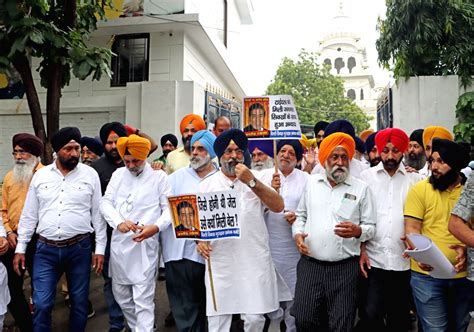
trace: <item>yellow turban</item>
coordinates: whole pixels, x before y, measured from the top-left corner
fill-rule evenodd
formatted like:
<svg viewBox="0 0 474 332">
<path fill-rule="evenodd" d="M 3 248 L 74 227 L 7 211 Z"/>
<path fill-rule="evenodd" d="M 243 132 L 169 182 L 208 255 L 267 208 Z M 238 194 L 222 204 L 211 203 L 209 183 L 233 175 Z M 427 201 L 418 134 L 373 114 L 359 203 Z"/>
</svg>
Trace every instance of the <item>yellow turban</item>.
<svg viewBox="0 0 474 332">
<path fill-rule="evenodd" d="M 425 128 L 423 132 L 423 141 L 424 149 L 430 143 L 433 138 L 439 138 L 446 139 L 451 141 L 455 140 L 452 134 L 445 128 L 441 126 L 431 126 L 426 128 Z"/>
<path fill-rule="evenodd" d="M 334 149 L 340 146 L 344 148 L 347 152 L 350 160 L 351 160 L 355 152 L 355 142 L 353 138 L 349 135 L 341 132 L 336 132 L 331 134 L 323 139 L 320 145 L 318 157 L 321 164 L 321 166 L 325 167 L 327 159 L 330 156 Z"/>
<path fill-rule="evenodd" d="M 302 145 L 304 149 L 315 148 L 317 143 L 315 138 L 311 139 L 308 139 L 303 133 L 302 136 L 300 140 L 300 142 Z"/>
<path fill-rule="evenodd" d="M 117 148 L 119 155 L 123 158 L 128 149 L 128 153 L 137 159 L 142 160 L 146 160 L 151 148 L 151 144 L 149 140 L 134 134 L 127 137 L 122 137 L 118 138 L 117 143 Z"/>
<path fill-rule="evenodd" d="M 359 135 L 360 138 L 365 142 L 368 136 L 370 136 L 373 132 L 374 134 L 374 130 L 370 129 L 365 129 L 367 130 L 362 131 Z"/>
</svg>

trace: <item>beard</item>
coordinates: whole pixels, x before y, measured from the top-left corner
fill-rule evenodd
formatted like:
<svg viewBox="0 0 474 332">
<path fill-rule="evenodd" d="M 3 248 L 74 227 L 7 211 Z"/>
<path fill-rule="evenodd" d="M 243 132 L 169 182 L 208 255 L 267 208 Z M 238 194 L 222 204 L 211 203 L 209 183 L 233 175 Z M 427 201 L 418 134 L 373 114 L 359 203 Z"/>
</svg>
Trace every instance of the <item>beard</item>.
<svg viewBox="0 0 474 332">
<path fill-rule="evenodd" d="M 383 165 L 385 169 L 385 170 L 389 171 L 393 171 L 398 169 L 401 162 L 403 158 L 399 158 L 401 159 L 398 161 L 394 159 L 389 159 L 385 161 L 382 160 Z"/>
<path fill-rule="evenodd" d="M 252 161 L 251 164 L 251 169 L 260 171 L 266 169 L 272 168 L 274 166 L 273 159 L 269 157 L 264 161 L 260 161 L 256 162 Z"/>
<path fill-rule="evenodd" d="M 372 158 L 368 157 L 368 162 L 369 160 L 370 167 L 374 167 L 378 165 L 381 161 L 381 157 L 377 156 L 379 157 L 376 157 Z"/>
<path fill-rule="evenodd" d="M 79 161 L 79 157 L 71 157 L 68 159 L 66 159 L 62 157 L 58 154 L 57 157 L 58 160 L 62 166 L 63 167 L 68 170 L 70 171 L 72 170 L 78 165 Z"/>
<path fill-rule="evenodd" d="M 190 135 L 186 137 L 186 138 L 182 136 L 182 141 L 184 149 L 187 153 L 190 153 L 191 149 L 191 143 L 192 135 Z"/>
<path fill-rule="evenodd" d="M 333 181 L 337 184 L 339 184 L 345 181 L 349 175 L 349 171 L 347 167 L 341 166 L 337 166 L 337 165 L 331 168 L 327 163 L 326 168 L 326 174 L 328 178 L 329 179 Z"/>
<path fill-rule="evenodd" d="M 82 163 L 86 165 L 90 166 L 95 160 L 88 158 L 86 159 L 82 159 Z"/>
<path fill-rule="evenodd" d="M 104 152 L 105 156 L 110 160 L 113 162 L 117 162 L 117 161 L 121 160 L 121 158 L 119 154 L 117 149 L 115 148 L 114 148 L 110 150 L 109 151 L 105 149 Z"/>
<path fill-rule="evenodd" d="M 429 179 L 430 184 L 434 187 L 432 188 L 436 190 L 444 191 L 446 190 L 458 180 L 459 176 L 459 172 L 451 169 L 450 171 L 443 175 L 437 175 L 437 174 L 433 172 Z"/>
<path fill-rule="evenodd" d="M 191 157 L 190 161 L 190 165 L 193 170 L 197 171 L 208 165 L 211 161 L 209 154 L 207 154 L 207 155 L 203 157 L 195 156 Z"/>
<path fill-rule="evenodd" d="M 145 167 L 146 163 L 144 163 L 140 166 L 136 166 L 131 168 L 127 168 L 130 173 L 135 176 L 139 176 L 143 171 Z"/>
<path fill-rule="evenodd" d="M 25 183 L 29 183 L 33 175 L 33 172 L 36 166 L 39 162 L 39 157 L 33 156 L 30 159 L 26 160 L 16 160 L 13 169 L 13 178 L 15 182 Z"/>
<path fill-rule="evenodd" d="M 224 174 L 232 176 L 234 176 L 236 175 L 235 170 L 236 165 L 244 163 L 244 159 L 232 158 L 228 159 L 230 160 L 224 161 L 221 156 L 221 168 Z"/>
<path fill-rule="evenodd" d="M 426 162 L 426 157 L 425 153 L 420 154 L 418 155 L 414 153 L 408 153 L 404 158 L 404 164 L 417 170 L 421 169 L 425 166 Z"/>
</svg>

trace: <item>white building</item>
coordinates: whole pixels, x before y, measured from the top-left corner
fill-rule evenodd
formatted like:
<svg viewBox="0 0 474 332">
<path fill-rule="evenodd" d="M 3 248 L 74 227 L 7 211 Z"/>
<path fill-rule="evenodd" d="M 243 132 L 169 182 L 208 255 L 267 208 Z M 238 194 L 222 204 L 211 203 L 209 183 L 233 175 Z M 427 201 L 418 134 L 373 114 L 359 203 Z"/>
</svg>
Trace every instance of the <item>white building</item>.
<svg viewBox="0 0 474 332">
<path fill-rule="evenodd" d="M 239 121 L 240 103 L 245 94 L 234 74 L 237 62 L 233 57 L 233 51 L 240 47 L 237 33 L 242 24 L 252 24 L 253 9 L 251 0 L 152 0 L 119 0 L 118 4 L 123 4 L 123 10 L 108 11 L 109 17 L 117 17 L 99 23 L 99 29 L 92 34 L 91 44 L 112 48 L 117 55 L 113 60 L 112 67 L 114 74 L 112 79 L 105 77 L 99 81 L 73 79 L 62 91 L 60 126 L 77 125 L 85 136 L 97 136 L 102 123 L 113 121 L 122 121 L 149 133 L 158 143 L 161 135 L 171 132 L 180 138 L 179 123 L 184 114 L 193 113 L 207 116 L 211 122 L 219 114 L 229 115 L 234 122 Z M 27 101 L 23 99 L 0 99 L 0 177 L 11 167 L 11 137 L 18 132 L 33 132 Z M 33 72 L 44 112 L 46 92 L 40 85 L 40 78 L 35 70 L 40 60 L 32 59 Z"/>
<path fill-rule="evenodd" d="M 373 76 L 367 60 L 366 48 L 361 37 L 354 29 L 355 27 L 350 17 L 344 13 L 342 1 L 339 4 L 338 13 L 333 17 L 328 26 L 327 33 L 319 42 L 319 51 L 321 61 L 331 66 L 331 74 L 341 77 L 344 81 L 345 95 L 351 99 L 368 115 L 374 118 L 371 122 L 371 128 L 376 128 L 376 111 L 377 97 L 382 89 L 375 87 Z"/>
</svg>

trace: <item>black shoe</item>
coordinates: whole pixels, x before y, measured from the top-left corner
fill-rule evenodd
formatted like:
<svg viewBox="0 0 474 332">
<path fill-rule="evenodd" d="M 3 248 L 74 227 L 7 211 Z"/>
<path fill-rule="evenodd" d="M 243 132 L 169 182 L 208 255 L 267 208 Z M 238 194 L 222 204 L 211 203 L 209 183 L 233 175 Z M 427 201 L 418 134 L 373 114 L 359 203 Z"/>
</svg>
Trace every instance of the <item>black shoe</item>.
<svg viewBox="0 0 474 332">
<path fill-rule="evenodd" d="M 88 300 L 88 307 L 87 316 L 88 318 L 92 318 L 95 314 L 95 311 L 90 300 Z"/>
<path fill-rule="evenodd" d="M 172 314 L 172 312 L 170 312 L 166 317 L 164 321 L 165 328 L 166 327 L 171 327 L 176 325 L 174 318 Z"/>
</svg>

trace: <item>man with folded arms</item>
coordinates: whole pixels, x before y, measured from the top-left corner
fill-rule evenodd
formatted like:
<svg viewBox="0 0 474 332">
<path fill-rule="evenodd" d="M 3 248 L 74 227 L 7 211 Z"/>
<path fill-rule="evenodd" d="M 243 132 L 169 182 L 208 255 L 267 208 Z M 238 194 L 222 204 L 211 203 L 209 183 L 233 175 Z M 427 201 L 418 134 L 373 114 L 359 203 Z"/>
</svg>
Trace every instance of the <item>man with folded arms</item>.
<svg viewBox="0 0 474 332">
<path fill-rule="evenodd" d="M 340 132 L 336 132 L 324 138 L 320 146 L 318 157 L 321 165 L 325 168 L 325 173 L 311 176 L 307 183 L 296 211 L 296 220 L 292 226 L 293 235 L 298 249 L 302 255 L 297 266 L 297 277 L 292 314 L 295 318 L 297 331 L 316 331 L 327 320 L 331 331 L 351 331 L 354 325 L 357 293 L 357 282 L 359 275 L 359 263 L 360 244 L 371 239 L 375 233 L 376 214 L 375 205 L 367 184 L 353 177 L 349 172 L 349 164 L 355 152 L 355 141 L 350 135 Z"/>
<path fill-rule="evenodd" d="M 469 154 L 463 146 L 446 139 L 434 138 L 432 142 L 431 159 L 431 176 L 415 184 L 410 190 L 407 196 L 404 209 L 405 223 L 405 234 L 421 234 L 430 238 L 454 266 L 457 273 L 451 279 L 437 279 L 429 275 L 432 267 L 421 262 L 411 261 L 411 285 L 418 315 L 424 331 L 465 331 L 469 324 L 473 290 L 473 283 L 466 279 L 465 258 L 465 247 L 449 232 L 448 223 L 452 209 L 458 200 L 463 189 L 460 172 L 469 162 Z"/>
<path fill-rule="evenodd" d="M 84 331 L 86 326 L 91 262 L 98 274 L 102 269 L 106 240 L 105 225 L 100 216 L 99 205 L 101 197 L 99 177 L 93 169 L 79 162 L 81 134 L 77 127 L 64 127 L 54 134 L 51 140 L 52 146 L 57 155 L 55 162 L 38 170 L 32 179 L 18 227 L 18 242 L 13 264 L 15 271 L 20 275 L 25 268 L 25 253 L 26 247 L 35 232 L 39 235 L 33 266 L 34 273 L 32 277 L 34 290 L 33 297 L 35 308 L 33 319 L 33 331 L 51 331 L 51 313 L 54 305 L 57 281 L 64 272 L 68 281 L 71 306 L 69 325 L 69 331 Z M 90 233 L 95 232 L 95 254 L 92 256 Z"/>
<path fill-rule="evenodd" d="M 128 137 L 120 137 L 117 141 L 117 149 L 126 167 L 119 168 L 113 173 L 100 207 L 102 215 L 113 229 L 111 240 L 109 274 L 112 279 L 112 288 L 115 299 L 120 306 L 129 326 L 132 331 L 152 331 L 154 324 L 154 307 L 155 281 L 158 259 L 158 231 L 170 221 L 169 217 L 167 196 L 171 196 L 171 191 L 166 174 L 162 171 L 154 171 L 146 161 L 151 145 L 149 140 L 133 134 Z"/>
</svg>

